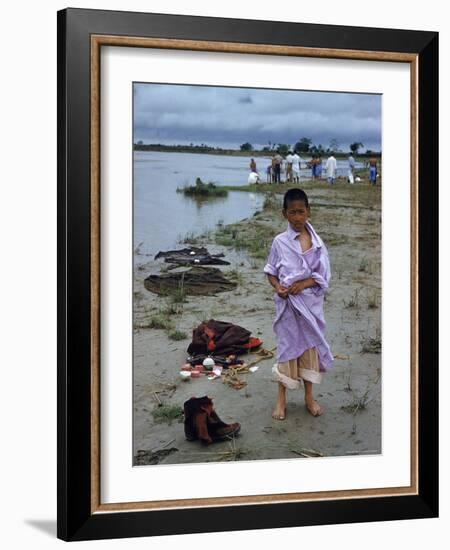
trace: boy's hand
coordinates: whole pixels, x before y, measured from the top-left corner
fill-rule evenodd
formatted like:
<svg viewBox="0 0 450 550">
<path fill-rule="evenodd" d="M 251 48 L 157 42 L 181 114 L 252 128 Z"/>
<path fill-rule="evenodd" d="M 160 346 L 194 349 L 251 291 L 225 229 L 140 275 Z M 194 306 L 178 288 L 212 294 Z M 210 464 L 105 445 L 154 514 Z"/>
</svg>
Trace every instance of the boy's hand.
<svg viewBox="0 0 450 550">
<path fill-rule="evenodd" d="M 284 287 L 283 285 L 279 284 L 276 288 L 276 292 L 278 296 L 284 299 L 286 299 L 288 295 L 288 288 Z"/>
<path fill-rule="evenodd" d="M 288 292 L 289 294 L 293 294 L 295 295 L 300 293 L 305 289 L 304 282 L 300 280 L 295 282 L 288 288 Z"/>
</svg>

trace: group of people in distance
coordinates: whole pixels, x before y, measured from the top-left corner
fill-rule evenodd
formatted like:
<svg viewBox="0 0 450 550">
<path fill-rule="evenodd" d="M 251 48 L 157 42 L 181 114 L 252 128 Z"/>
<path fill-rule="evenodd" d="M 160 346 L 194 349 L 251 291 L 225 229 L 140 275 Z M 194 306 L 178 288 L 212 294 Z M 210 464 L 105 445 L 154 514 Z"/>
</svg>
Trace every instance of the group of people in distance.
<svg viewBox="0 0 450 550">
<path fill-rule="evenodd" d="M 298 183 L 300 180 L 301 158 L 296 152 L 289 151 L 289 152 L 285 159 L 279 152 L 275 153 L 272 157 L 271 162 L 266 168 L 266 183 L 282 183 L 281 176 L 282 172 L 286 174 L 285 183 Z M 257 169 L 255 160 L 252 158 L 250 162 L 250 174 L 248 180 L 248 184 L 256 183 L 260 183 L 260 178 Z"/>
<path fill-rule="evenodd" d="M 288 183 L 299 182 L 301 165 L 301 159 L 297 152 L 290 151 L 284 160 L 280 153 L 277 153 L 272 157 L 271 164 L 266 167 L 266 179 L 268 183 L 281 183 L 281 174 L 283 163 L 286 176 L 286 182 Z"/>
<path fill-rule="evenodd" d="M 300 179 L 301 159 L 297 152 L 290 151 L 285 158 L 278 152 L 272 156 L 271 162 L 266 169 L 266 183 L 282 183 L 281 178 L 281 173 L 285 172 L 285 183 L 298 183 Z M 333 153 L 330 153 L 326 161 L 324 168 L 326 180 L 331 186 L 335 183 L 337 176 L 337 162 Z M 311 176 L 313 180 L 321 179 L 323 170 L 322 163 L 322 158 L 320 154 L 313 154 L 311 160 L 306 164 L 311 170 Z M 367 162 L 369 184 L 375 184 L 377 176 L 377 159 L 373 155 Z M 348 165 L 347 180 L 349 184 L 354 184 L 355 180 L 355 160 L 351 151 L 348 157 Z M 250 160 L 250 174 L 248 180 L 248 184 L 261 183 L 254 158 Z M 359 181 L 358 176 L 355 181 Z"/>
</svg>

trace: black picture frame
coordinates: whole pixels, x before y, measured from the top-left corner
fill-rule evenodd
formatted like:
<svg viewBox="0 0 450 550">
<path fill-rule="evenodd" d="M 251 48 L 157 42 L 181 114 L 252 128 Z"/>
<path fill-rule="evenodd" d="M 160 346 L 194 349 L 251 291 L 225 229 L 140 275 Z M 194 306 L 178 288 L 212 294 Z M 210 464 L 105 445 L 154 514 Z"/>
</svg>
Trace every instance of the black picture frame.
<svg viewBox="0 0 450 550">
<path fill-rule="evenodd" d="M 438 136 L 438 33 L 432 32 L 170 15 L 77 9 L 58 11 L 58 474 L 58 508 L 57 537 L 67 541 L 221 531 L 438 517 Z M 417 296 L 418 368 L 418 494 L 371 498 L 351 498 L 297 502 L 248 504 L 242 513 L 242 505 L 208 506 L 186 508 L 104 512 L 93 512 L 92 487 L 97 482 L 92 465 L 92 371 L 91 265 L 93 260 L 91 246 L 91 122 L 91 39 L 93 35 L 103 36 L 154 38 L 302 47 L 356 52 L 392 52 L 415 55 L 417 60 L 417 233 L 418 291 Z"/>
</svg>

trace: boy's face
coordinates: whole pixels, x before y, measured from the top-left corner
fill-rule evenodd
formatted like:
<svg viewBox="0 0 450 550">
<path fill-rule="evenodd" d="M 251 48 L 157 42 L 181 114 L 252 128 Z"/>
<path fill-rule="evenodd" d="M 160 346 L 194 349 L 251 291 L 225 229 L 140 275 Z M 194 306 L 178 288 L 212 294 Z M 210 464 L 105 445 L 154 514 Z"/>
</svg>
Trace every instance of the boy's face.
<svg viewBox="0 0 450 550">
<path fill-rule="evenodd" d="M 300 200 L 296 200 L 288 203 L 287 209 L 283 209 L 283 215 L 288 221 L 291 225 L 295 231 L 301 232 L 310 215 L 310 209 L 306 206 L 304 202 Z"/>
</svg>

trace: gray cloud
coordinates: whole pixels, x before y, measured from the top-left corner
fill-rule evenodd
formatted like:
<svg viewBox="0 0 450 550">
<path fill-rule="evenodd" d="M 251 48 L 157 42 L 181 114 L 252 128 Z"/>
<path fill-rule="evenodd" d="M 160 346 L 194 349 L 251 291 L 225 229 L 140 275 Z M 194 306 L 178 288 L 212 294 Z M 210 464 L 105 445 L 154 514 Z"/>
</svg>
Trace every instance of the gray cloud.
<svg viewBox="0 0 450 550">
<path fill-rule="evenodd" d="M 248 141 L 255 146 L 263 146 L 269 143 L 294 143 L 302 137 L 308 137 L 315 143 L 327 147 L 332 139 L 336 139 L 343 150 L 347 150 L 350 143 L 357 141 L 362 142 L 366 148 L 381 149 L 381 95 L 326 92 L 297 91 L 154 84 L 140 83 L 134 85 L 134 139 L 150 143 L 205 143 L 210 145 L 236 148 L 242 143 Z"/>
</svg>

